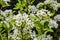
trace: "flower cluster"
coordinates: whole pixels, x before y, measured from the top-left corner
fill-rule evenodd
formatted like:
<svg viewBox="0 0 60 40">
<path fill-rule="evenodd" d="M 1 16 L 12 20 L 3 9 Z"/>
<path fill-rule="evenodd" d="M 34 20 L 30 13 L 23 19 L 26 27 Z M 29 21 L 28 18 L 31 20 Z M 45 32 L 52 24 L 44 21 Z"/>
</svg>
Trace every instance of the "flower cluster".
<svg viewBox="0 0 60 40">
<path fill-rule="evenodd" d="M 38 3 L 37 8 L 44 7 L 42 6 L 47 5 L 49 7 L 50 5 L 50 8 L 54 8 L 52 9 L 57 11 L 59 6 L 59 3 L 57 1 L 53 0 L 45 0 L 44 3 Z"/>
<path fill-rule="evenodd" d="M 58 25 L 56 21 L 54 20 L 50 20 L 49 25 L 48 24 L 49 28 L 54 28 L 52 27 L 58 28 Z"/>
<path fill-rule="evenodd" d="M 13 19 L 17 20 L 16 21 L 16 26 L 18 26 L 20 30 L 22 28 L 23 33 L 24 31 L 23 35 L 26 35 L 24 34 L 29 33 L 30 35 L 30 30 L 32 34 L 31 28 L 32 29 L 34 26 L 34 22 L 33 24 L 32 19 L 31 21 L 28 15 L 29 14 L 23 13 L 25 14 L 21 14 L 18 10 L 18 14 L 16 15 L 14 15 Z M 19 33 L 21 33 L 20 31 Z"/>
<path fill-rule="evenodd" d="M 59 24 L 57 23 L 57 21 L 60 21 L 60 18 L 59 18 L 60 17 L 60 14 L 59 14 L 55 16 L 55 13 L 57 13 L 59 5 L 60 6 L 60 3 L 57 2 L 57 1 L 54 0 L 45 0 L 43 3 L 41 2 L 39 3 L 36 6 L 35 5 L 28 4 L 26 3 L 26 6 L 25 6 L 25 2 L 27 2 L 27 0 L 18 0 L 19 1 L 19 3 L 17 3 L 18 6 L 16 6 L 16 10 L 13 8 L 13 10 L 5 10 L 5 11 L 0 10 L 0 27 L 2 27 L 3 28 L 4 26 L 5 30 L 4 31 L 6 30 L 8 32 L 6 33 L 8 36 L 7 37 L 8 37 L 8 40 L 12 39 L 11 40 L 52 40 L 53 39 L 53 36 L 50 35 L 47 35 L 50 34 L 50 33 L 47 32 L 53 32 L 54 31 L 54 29 L 57 29 L 58 28 Z M 5 3 L 8 4 L 7 2 L 10 2 L 11 0 L 4 0 Z M 15 14 L 15 12 L 18 14 Z M 23 10 L 21 8 L 23 8 Z M 25 11 L 24 9 L 26 9 Z M 21 2 L 21 1 L 23 1 Z M 20 7 L 20 6 L 22 6 Z M 18 10 L 18 9 L 20 9 Z M 29 2 L 29 1 L 28 1 Z M 21 3 L 21 4 L 20 4 Z M 15 5 L 15 4 L 14 4 Z M 18 4 L 19 4 L 19 5 Z M 11 6 L 11 5 L 10 5 Z M 15 6 L 14 6 L 15 7 Z M 28 8 L 28 9 L 27 9 Z M 54 28 L 54 29 L 53 28 Z M 45 33 L 46 32 L 46 33 Z M 47 33 L 48 33 L 48 34 Z"/>
<path fill-rule="evenodd" d="M 25 14 L 21 14 L 20 12 L 17 13 L 20 13 L 16 15 L 15 14 L 14 19 L 16 19 L 16 25 L 19 26 L 23 25 L 25 23 L 24 27 L 25 26 L 27 26 L 28 30 L 30 25 L 31 28 L 35 27 L 34 26 L 33 22 L 29 19 L 28 14 L 24 13 Z"/>
<path fill-rule="evenodd" d="M 52 40 L 53 37 L 50 35 L 42 34 L 39 38 L 38 36 L 38 40 Z"/>
<path fill-rule="evenodd" d="M 30 4 L 28 7 L 28 12 L 30 13 L 34 13 L 38 10 L 37 9 L 34 5 L 31 6 Z"/>
<path fill-rule="evenodd" d="M 58 5 L 57 1 L 51 0 L 47 0 L 43 3 L 48 4 L 50 4 L 51 7 L 53 7 L 53 9 L 57 11 L 58 7 Z"/>
<path fill-rule="evenodd" d="M 51 15 L 50 11 L 43 9 L 40 10 L 36 12 L 38 13 L 35 15 L 40 16 L 45 16 L 49 15 L 50 16 Z"/>
<path fill-rule="evenodd" d="M 60 14 L 59 14 L 55 16 L 54 19 L 56 21 L 60 21 Z"/>
</svg>

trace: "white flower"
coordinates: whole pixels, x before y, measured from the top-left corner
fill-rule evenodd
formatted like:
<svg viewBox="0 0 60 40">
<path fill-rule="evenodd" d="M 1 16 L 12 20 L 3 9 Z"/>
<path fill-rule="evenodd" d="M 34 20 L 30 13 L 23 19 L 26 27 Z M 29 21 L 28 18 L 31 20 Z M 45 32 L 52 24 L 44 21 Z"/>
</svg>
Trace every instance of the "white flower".
<svg viewBox="0 0 60 40">
<path fill-rule="evenodd" d="M 38 13 L 36 15 L 39 17 L 43 16 L 47 16 L 47 15 L 51 16 L 50 11 L 43 9 L 40 10 L 36 12 Z"/>
<path fill-rule="evenodd" d="M 18 40 L 16 39 L 20 40 L 20 36 L 19 38 L 18 36 L 9 34 L 8 37 L 9 38 L 13 38 L 11 39 Z"/>
<path fill-rule="evenodd" d="M 12 13 L 12 10 L 5 10 L 4 13 Z"/>
<path fill-rule="evenodd" d="M 14 35 L 18 34 L 18 29 L 15 28 L 14 31 Z"/>
<path fill-rule="evenodd" d="M 37 9 L 34 5 L 30 6 L 32 5 L 29 5 L 28 8 L 29 13 L 34 13 L 38 10 Z"/>
<path fill-rule="evenodd" d="M 52 27 L 57 28 L 58 28 L 58 25 L 56 21 L 52 20 L 50 20 L 49 25 L 48 24 L 49 28 L 54 28 Z"/>
<path fill-rule="evenodd" d="M 40 40 L 52 40 L 53 37 L 50 35 L 43 34 L 36 39 Z"/>
<path fill-rule="evenodd" d="M 11 22 L 12 20 L 11 21 L 12 17 L 11 15 L 11 17 L 6 17 L 5 19 L 7 22 Z"/>
<path fill-rule="evenodd" d="M 54 8 L 53 9 L 57 11 L 58 9 L 58 4 L 53 4 L 49 5 Z"/>
<path fill-rule="evenodd" d="M 36 15 L 39 16 L 46 16 L 46 14 L 43 9 L 41 10 L 39 10 Z"/>
<path fill-rule="evenodd" d="M 31 17 L 35 16 L 32 12 L 30 15 L 31 16 L 33 16 Z"/>
<path fill-rule="evenodd" d="M 12 10 L 4 10 L 6 11 L 1 11 L 1 13 L 0 14 L 4 17 L 5 21 L 10 22 L 11 22 L 13 17 L 12 12 Z"/>
<path fill-rule="evenodd" d="M 47 10 L 47 14 L 50 16 L 51 16 L 51 12 Z"/>
<path fill-rule="evenodd" d="M 55 16 L 54 19 L 56 21 L 60 21 L 60 14 L 59 14 Z"/>
<path fill-rule="evenodd" d="M 30 36 L 32 39 L 36 38 L 36 34 L 35 31 L 31 32 L 30 30 Z"/>
<path fill-rule="evenodd" d="M 47 35 L 47 39 L 50 40 L 52 39 L 52 36 L 51 35 Z"/>
<path fill-rule="evenodd" d="M 26 23 L 25 27 L 26 25 L 28 29 L 29 27 L 33 28 L 34 25 L 32 21 L 29 19 L 28 14 L 25 13 L 23 14 L 20 13 L 16 15 L 15 14 L 14 19 L 16 19 L 16 25 L 19 26 L 23 25 L 23 22 L 27 22 Z"/>
<path fill-rule="evenodd" d="M 44 3 L 46 4 L 50 4 L 53 0 L 45 0 Z"/>
<path fill-rule="evenodd" d="M 6 11 L 1 11 L 1 14 L 6 17 L 9 13 L 11 15 L 12 14 L 12 10 L 4 10 Z"/>
<path fill-rule="evenodd" d="M 24 32 L 23 35 L 27 34 L 25 33 L 29 33 L 29 32 L 34 26 L 34 24 L 30 19 L 28 15 L 29 14 L 23 13 L 22 15 L 19 11 L 18 13 L 20 14 L 14 15 L 14 18 L 12 18 L 16 20 L 16 26 L 20 26 L 19 27 L 23 26 L 23 30 L 22 31 Z M 29 31 L 28 32 L 28 30 L 29 30 Z"/>
<path fill-rule="evenodd" d="M 55 10 L 57 11 L 58 9 L 58 4 L 56 0 L 45 0 L 44 3 L 45 4 L 49 4 L 50 6 L 51 7 Z"/>
<path fill-rule="evenodd" d="M 8 36 L 9 39 L 10 37 L 14 39 L 14 40 L 18 40 L 16 39 L 20 40 L 20 37 L 17 36 L 19 31 L 13 24 L 13 28 L 11 28 L 15 30 L 13 30 L 13 34 L 9 33 Z"/>
<path fill-rule="evenodd" d="M 50 0 L 45 0 L 44 3 L 47 4 L 56 3 L 58 1 Z"/>
<path fill-rule="evenodd" d="M 22 16 L 25 21 L 28 21 L 29 19 L 27 14 L 25 13 L 24 12 L 23 16 Z"/>
<path fill-rule="evenodd" d="M 34 23 L 30 20 L 28 22 L 27 20 L 27 25 L 31 27 L 32 29 L 34 27 Z"/>
</svg>

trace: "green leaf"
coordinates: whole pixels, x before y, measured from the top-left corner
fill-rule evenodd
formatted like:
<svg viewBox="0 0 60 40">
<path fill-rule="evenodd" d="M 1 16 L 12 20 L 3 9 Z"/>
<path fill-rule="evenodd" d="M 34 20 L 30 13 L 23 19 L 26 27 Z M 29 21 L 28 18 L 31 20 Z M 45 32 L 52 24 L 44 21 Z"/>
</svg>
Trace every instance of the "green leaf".
<svg viewBox="0 0 60 40">
<path fill-rule="evenodd" d="M 48 26 L 49 22 L 47 20 L 44 24 L 44 28 L 48 28 Z"/>
</svg>

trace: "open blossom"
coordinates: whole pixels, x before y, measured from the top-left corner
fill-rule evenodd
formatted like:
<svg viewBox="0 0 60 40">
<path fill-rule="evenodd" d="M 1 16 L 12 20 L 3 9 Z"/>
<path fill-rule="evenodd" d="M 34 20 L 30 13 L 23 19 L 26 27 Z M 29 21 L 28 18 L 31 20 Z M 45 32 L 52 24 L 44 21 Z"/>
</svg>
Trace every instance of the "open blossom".
<svg viewBox="0 0 60 40">
<path fill-rule="evenodd" d="M 39 39 L 37 40 L 52 40 L 53 37 L 50 35 L 43 34 L 37 38 Z"/>
<path fill-rule="evenodd" d="M 35 31 L 31 32 L 32 30 L 29 31 L 30 37 L 31 39 L 36 40 L 36 35 Z"/>
<path fill-rule="evenodd" d="M 46 4 L 57 3 L 57 1 L 51 0 L 45 0 L 44 3 Z"/>
<path fill-rule="evenodd" d="M 13 38 L 11 39 L 18 40 L 16 39 L 20 40 L 20 37 L 17 36 L 19 31 L 18 30 L 14 25 L 12 29 L 13 31 L 13 32 L 8 34 L 8 38 Z"/>
<path fill-rule="evenodd" d="M 18 29 L 14 29 L 14 35 L 18 34 Z"/>
<path fill-rule="evenodd" d="M 36 14 L 38 17 L 43 16 L 47 16 L 47 15 L 51 16 L 50 11 L 43 9 L 40 10 L 36 12 L 38 13 Z"/>
<path fill-rule="evenodd" d="M 25 14 L 21 14 L 19 11 L 18 13 L 20 14 L 15 15 L 14 18 L 16 21 L 16 26 L 21 27 L 23 27 L 22 31 L 24 32 L 23 35 L 28 34 L 26 33 L 30 33 L 30 30 L 34 27 L 34 23 L 32 22 L 28 16 L 28 14 L 24 13 Z M 18 32 L 16 31 L 18 30 L 14 31 L 15 32 Z M 15 34 L 16 34 L 17 33 L 15 33 Z"/>
<path fill-rule="evenodd" d="M 54 19 L 56 21 L 60 21 L 60 14 L 59 14 L 55 16 Z"/>
<path fill-rule="evenodd" d="M 21 38 L 16 35 L 12 35 L 10 34 L 9 33 L 8 38 L 12 38 L 14 40 L 20 40 Z"/>
<path fill-rule="evenodd" d="M 33 5 L 31 6 L 30 4 L 28 7 L 28 11 L 31 13 L 35 13 L 37 10 L 37 8 Z"/>
<path fill-rule="evenodd" d="M 45 0 L 44 3 L 45 4 L 49 4 L 51 8 L 52 6 L 53 10 L 57 10 L 56 11 L 58 10 L 58 5 L 57 1 L 51 0 Z"/>
<path fill-rule="evenodd" d="M 13 15 L 12 10 L 8 10 L 2 11 L 2 9 L 0 14 L 4 17 L 4 19 L 5 21 L 10 22 L 12 21 Z"/>
<path fill-rule="evenodd" d="M 44 11 L 44 9 L 40 10 L 39 10 L 36 15 L 39 16 L 46 16 L 47 15 Z"/>
<path fill-rule="evenodd" d="M 34 27 L 34 23 L 32 22 L 28 16 L 29 15 L 25 13 L 23 14 L 20 13 L 16 15 L 15 14 L 14 18 L 16 21 L 16 25 L 21 27 L 21 24 L 22 26 L 25 22 L 25 26 L 24 24 L 25 28 L 23 28 L 28 30 Z"/>
<path fill-rule="evenodd" d="M 36 3 L 33 2 L 36 2 L 33 0 L 28 0 L 30 1 L 24 0 L 17 0 L 16 2 L 13 0 L 15 2 L 12 2 L 12 0 L 0 0 L 3 1 L 5 4 L 3 5 L 1 1 L 1 3 L 0 7 L 1 5 L 0 10 L 0 26 L 1 30 L 0 31 L 2 30 L 2 32 L 0 34 L 1 34 L 3 35 L 0 35 L 1 37 L 0 36 L 1 40 L 4 40 L 6 38 L 3 36 L 7 36 L 8 38 L 8 40 L 53 40 L 54 38 L 55 37 L 59 35 L 55 35 L 54 32 L 53 32 L 52 36 L 50 35 L 49 34 L 53 31 L 55 30 L 52 30 L 52 28 L 58 28 L 60 25 L 57 25 L 60 23 L 56 23 L 60 21 L 60 14 L 56 15 L 57 16 L 54 16 L 55 14 L 56 13 L 58 13 L 58 7 L 60 7 L 60 3 L 59 3 L 55 0 L 46 0 L 43 2 L 41 2 L 36 5 L 35 6 Z M 7 34 L 7 32 L 5 34 L 5 30 L 6 31 L 8 31 L 8 34 L 9 35 L 4 35 Z M 30 3 L 35 3 L 34 4 L 35 5 L 31 4 Z M 53 15 L 54 17 L 54 19 L 52 19 L 53 17 Z M 8 8 L 11 7 L 13 8 Z M 31 2 L 29 3 L 27 2 Z M 6 6 L 4 5 L 6 4 Z M 18 10 L 18 14 L 17 12 Z M 8 6 L 9 5 L 11 6 Z M 2 11 L 3 10 L 5 11 Z"/>
<path fill-rule="evenodd" d="M 30 15 L 30 16 L 34 17 L 35 16 L 32 12 Z"/>
<path fill-rule="evenodd" d="M 49 28 L 58 28 L 58 25 L 56 21 L 54 20 L 50 20 L 49 25 L 48 24 Z"/>
<path fill-rule="evenodd" d="M 0 10 L 1 11 L 1 15 L 5 16 L 5 18 L 8 14 L 11 15 L 12 14 L 12 10 L 8 10 L 2 11 Z"/>
<path fill-rule="evenodd" d="M 15 15 L 14 20 L 15 18 L 17 23 L 16 24 L 17 26 L 21 26 L 22 24 L 22 22 L 26 22 L 26 26 L 31 26 L 29 27 L 33 26 L 32 27 L 34 26 L 33 22 L 29 19 L 27 14 L 25 12 L 22 16 L 22 14 Z"/>
<path fill-rule="evenodd" d="M 53 9 L 57 11 L 58 9 L 58 4 L 53 4 L 49 5 L 54 8 Z"/>
</svg>

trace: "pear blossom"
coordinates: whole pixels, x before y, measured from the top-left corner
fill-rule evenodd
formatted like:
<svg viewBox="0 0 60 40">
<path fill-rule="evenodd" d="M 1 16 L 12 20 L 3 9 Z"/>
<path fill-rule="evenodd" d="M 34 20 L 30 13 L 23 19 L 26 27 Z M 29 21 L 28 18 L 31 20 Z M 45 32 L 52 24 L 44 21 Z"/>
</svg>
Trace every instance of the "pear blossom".
<svg viewBox="0 0 60 40">
<path fill-rule="evenodd" d="M 50 20 L 49 22 L 49 26 L 48 24 L 49 28 L 58 28 L 58 25 L 56 21 L 54 20 Z"/>
<path fill-rule="evenodd" d="M 58 24 L 57 21 L 60 21 L 60 14 L 56 15 L 56 16 L 54 16 L 54 19 L 51 19 L 51 17 L 53 14 L 52 14 L 53 11 L 55 11 L 55 12 L 58 11 L 58 7 L 60 7 L 60 3 L 57 2 L 57 0 L 46 0 L 42 3 L 42 2 L 38 3 L 36 6 L 35 5 L 30 5 L 29 3 L 28 5 L 25 6 L 25 4 L 23 4 L 27 2 L 27 0 L 24 0 L 22 2 L 23 5 L 20 4 L 20 2 L 21 0 L 20 1 L 18 0 L 19 1 L 19 3 L 16 4 L 19 4 L 18 6 L 15 7 L 19 9 L 18 7 L 22 8 L 21 7 L 26 7 L 27 6 L 29 8 L 27 10 L 28 13 L 23 12 L 23 9 L 21 14 L 21 10 L 16 10 L 13 8 L 14 10 L 9 9 L 9 10 L 5 10 L 5 11 L 0 10 L 0 27 L 7 27 L 7 29 L 10 29 L 8 30 L 8 40 L 9 38 L 12 38 L 13 40 L 22 40 L 22 36 L 24 40 L 30 40 L 31 37 L 31 40 L 52 40 L 53 39 L 53 36 L 50 35 L 50 34 L 47 35 L 46 33 L 50 31 L 49 29 L 51 29 L 52 30 L 52 28 L 58 28 L 59 25 Z M 5 3 L 8 4 L 8 2 L 10 2 L 11 0 L 3 0 Z M 15 15 L 14 13 L 15 11 L 18 11 L 18 14 Z M 1 7 L 1 9 L 5 8 L 5 7 Z M 50 8 L 53 9 L 51 12 Z M 11 30 L 13 30 L 13 32 L 10 32 Z M 25 39 L 26 36 L 28 37 Z M 45 27 L 45 26 L 48 26 L 48 27 Z M 21 7 L 19 5 L 21 5 Z M 41 7 L 41 9 L 39 9 Z M 46 9 L 44 9 L 46 7 Z M 39 34 L 41 32 L 41 34 Z M 42 33 L 44 33 L 43 35 Z M 1 39 L 3 39 L 3 37 Z M 49 8 L 49 7 L 51 7 Z M 1 19 L 3 19 L 1 20 Z M 45 23 L 47 23 L 45 24 Z M 36 27 L 34 28 L 34 27 Z M 41 29 L 41 28 L 43 28 Z M 2 32 L 4 32 L 2 31 Z M 3 5 L 2 5 L 3 6 Z M 8 6 L 9 7 L 9 6 Z M 15 11 L 14 11 L 15 10 Z M 40 28 L 39 27 L 40 27 Z M 45 33 L 44 32 L 45 32 Z M 1 34 L 1 33 L 0 33 Z M 55 36 L 55 35 L 54 35 Z"/>
<path fill-rule="evenodd" d="M 6 17 L 9 13 L 11 15 L 12 14 L 12 10 L 8 10 L 2 11 L 1 9 L 1 15 L 2 15 Z"/>
<path fill-rule="evenodd" d="M 56 10 L 57 12 L 58 8 L 58 2 L 55 0 L 45 0 L 44 3 L 45 4 L 49 4 L 51 8 L 52 6 L 53 10 Z"/>
<path fill-rule="evenodd" d="M 56 1 L 52 0 L 45 0 L 44 3 L 46 4 L 57 3 L 57 1 L 55 0 Z"/>
<path fill-rule="evenodd" d="M 13 34 L 9 33 L 8 36 L 9 39 L 10 37 L 14 39 L 14 40 L 18 40 L 16 39 L 20 40 L 20 37 L 17 36 L 19 31 L 18 30 L 16 27 L 11 28 L 14 29 L 13 32 Z"/>
<path fill-rule="evenodd" d="M 32 17 L 36 15 L 32 13 L 29 15 L 32 16 Z"/>
<path fill-rule="evenodd" d="M 29 13 L 34 13 L 38 10 L 37 9 L 34 5 L 30 6 L 32 5 L 29 5 L 28 8 Z"/>
<path fill-rule="evenodd" d="M 43 16 L 47 16 L 47 15 L 51 16 L 50 11 L 43 9 L 40 10 L 36 12 L 38 13 L 36 15 L 39 17 Z"/>
<path fill-rule="evenodd" d="M 39 39 L 37 40 L 52 40 L 53 37 L 50 35 L 43 34 L 37 38 Z"/>
<path fill-rule="evenodd" d="M 54 8 L 53 9 L 57 11 L 58 9 L 58 3 L 57 4 L 53 4 L 49 5 Z"/>
<path fill-rule="evenodd" d="M 28 34 L 30 30 L 34 27 L 34 23 L 32 22 L 28 16 L 28 14 L 24 13 L 25 14 L 18 13 L 20 14 L 14 15 L 14 18 L 12 18 L 16 20 L 16 26 L 21 27 L 22 27 L 23 24 L 23 29 L 21 30 L 25 33 L 23 33 L 24 36 L 27 32 Z M 25 22 L 25 26 L 24 24 Z M 29 30 L 29 31 L 28 32 L 28 30 Z"/>
<path fill-rule="evenodd" d="M 59 14 L 55 16 L 54 19 L 56 21 L 60 21 L 60 14 Z"/>
<path fill-rule="evenodd" d="M 19 13 L 19 14 L 14 16 L 14 19 L 16 19 L 16 22 L 17 26 L 21 26 L 22 24 L 22 22 L 26 22 L 26 26 L 34 27 L 32 26 L 34 26 L 33 22 L 29 19 L 28 15 L 25 13 L 23 15 Z"/>
<path fill-rule="evenodd" d="M 30 33 L 30 37 L 34 40 L 36 40 L 36 35 L 35 31 L 31 32 L 33 30 L 30 30 L 29 33 Z"/>
</svg>

